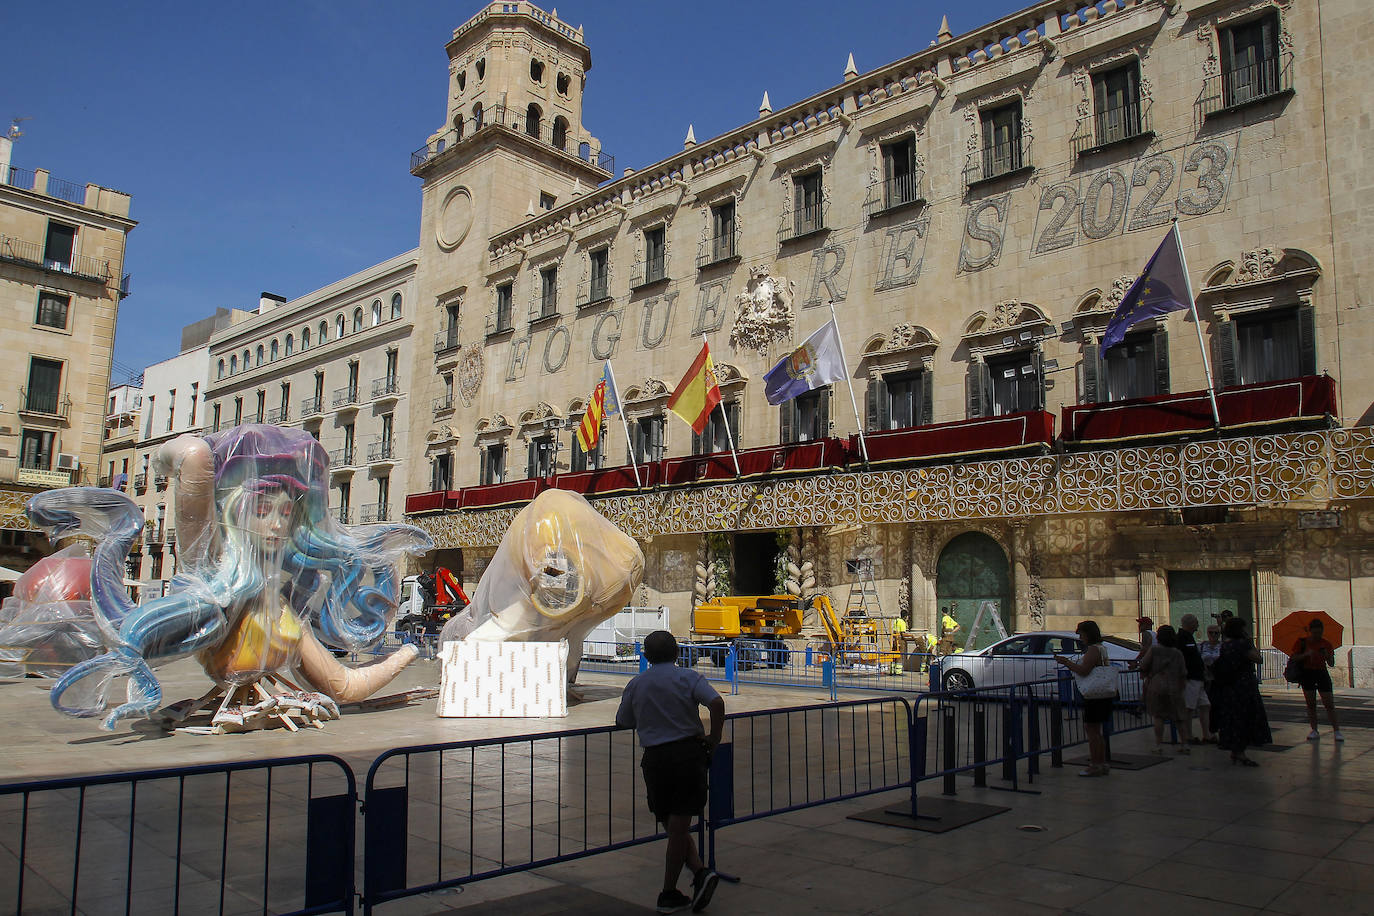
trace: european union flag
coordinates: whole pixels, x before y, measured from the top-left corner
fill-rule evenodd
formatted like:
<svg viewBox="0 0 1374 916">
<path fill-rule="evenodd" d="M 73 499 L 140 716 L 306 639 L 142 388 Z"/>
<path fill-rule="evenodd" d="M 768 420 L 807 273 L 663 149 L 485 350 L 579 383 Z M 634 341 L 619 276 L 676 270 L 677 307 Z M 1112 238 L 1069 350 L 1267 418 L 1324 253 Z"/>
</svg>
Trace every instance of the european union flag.
<svg viewBox="0 0 1374 916">
<path fill-rule="evenodd" d="M 1142 274 L 1128 290 L 1108 323 L 1101 345 L 1101 353 L 1104 357 L 1108 349 L 1121 342 L 1130 328 L 1139 322 L 1174 311 L 1193 308 L 1186 272 L 1187 270 L 1176 223 L 1148 262 Z"/>
</svg>

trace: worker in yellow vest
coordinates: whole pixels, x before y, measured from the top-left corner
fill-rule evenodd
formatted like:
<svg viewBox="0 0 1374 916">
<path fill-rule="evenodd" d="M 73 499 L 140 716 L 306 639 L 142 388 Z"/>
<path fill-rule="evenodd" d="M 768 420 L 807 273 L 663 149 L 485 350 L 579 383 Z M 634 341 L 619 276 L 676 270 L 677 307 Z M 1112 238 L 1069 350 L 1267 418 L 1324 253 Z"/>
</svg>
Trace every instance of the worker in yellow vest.
<svg viewBox="0 0 1374 916">
<path fill-rule="evenodd" d="M 960 623 L 946 610 L 942 611 L 941 624 L 941 635 L 940 654 L 946 655 L 955 653 L 955 643 L 954 634 L 960 630 Z"/>
<path fill-rule="evenodd" d="M 904 617 L 899 617 L 894 620 L 892 627 L 892 650 L 895 654 L 889 665 L 888 674 L 894 676 L 902 674 L 904 670 L 903 665 L 904 640 L 902 635 L 908 630 L 908 625 Z"/>
</svg>

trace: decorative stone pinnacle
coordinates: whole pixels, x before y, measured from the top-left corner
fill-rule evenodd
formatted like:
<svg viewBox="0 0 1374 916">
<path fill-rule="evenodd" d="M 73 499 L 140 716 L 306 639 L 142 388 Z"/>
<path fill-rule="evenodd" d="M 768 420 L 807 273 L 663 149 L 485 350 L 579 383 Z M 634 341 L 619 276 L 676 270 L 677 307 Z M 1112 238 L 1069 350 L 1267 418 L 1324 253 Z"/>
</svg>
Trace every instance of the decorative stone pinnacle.
<svg viewBox="0 0 1374 916">
<path fill-rule="evenodd" d="M 947 14 L 942 19 L 940 29 L 937 35 L 937 42 L 942 43 L 951 40 L 953 36 L 949 27 Z"/>
<path fill-rule="evenodd" d="M 689 126 L 684 143 L 684 148 L 689 148 L 696 145 L 696 139 L 694 133 L 694 125 L 689 124 Z"/>
<path fill-rule="evenodd" d="M 844 79 L 847 81 L 856 78 L 858 73 L 852 51 L 848 56 L 846 67 L 844 73 Z"/>
<path fill-rule="evenodd" d="M 770 114 L 773 111 L 769 99 L 768 93 L 765 89 L 759 110 L 760 115 Z"/>
<path fill-rule="evenodd" d="M 527 209 L 525 214 L 527 217 L 531 217 L 535 215 L 535 209 L 533 200 L 531 199 L 528 204 Z"/>
</svg>

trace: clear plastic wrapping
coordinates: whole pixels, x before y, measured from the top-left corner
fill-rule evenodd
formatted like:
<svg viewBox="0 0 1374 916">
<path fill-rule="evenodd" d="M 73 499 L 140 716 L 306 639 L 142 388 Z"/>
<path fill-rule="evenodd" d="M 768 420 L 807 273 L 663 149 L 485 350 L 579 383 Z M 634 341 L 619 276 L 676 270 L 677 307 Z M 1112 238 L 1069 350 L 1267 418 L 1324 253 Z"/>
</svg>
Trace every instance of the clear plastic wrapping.
<svg viewBox="0 0 1374 916">
<path fill-rule="evenodd" d="M 89 599 L 91 560 L 84 547 L 73 545 L 38 562 L 17 580 L 13 593 L 0 607 L 0 677 L 20 677 L 30 674 L 58 678 L 76 664 L 91 659 L 103 651 L 104 641 Z"/>
</svg>

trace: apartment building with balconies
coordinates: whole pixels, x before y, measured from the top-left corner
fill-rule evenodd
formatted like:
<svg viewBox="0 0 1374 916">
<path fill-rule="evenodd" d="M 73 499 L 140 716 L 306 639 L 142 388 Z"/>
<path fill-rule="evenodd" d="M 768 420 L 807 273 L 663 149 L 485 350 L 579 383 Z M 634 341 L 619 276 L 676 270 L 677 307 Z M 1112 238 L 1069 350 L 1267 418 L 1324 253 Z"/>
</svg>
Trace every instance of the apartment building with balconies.
<svg viewBox="0 0 1374 916">
<path fill-rule="evenodd" d="M 292 301 L 265 293 L 252 319 L 214 334 L 209 343 L 209 378 L 205 391 L 204 433 L 220 432 L 248 422 L 305 428 L 323 444 L 330 456 L 331 509 L 344 524 L 362 524 L 401 520 L 404 490 L 391 484 L 417 456 L 407 451 L 413 362 L 412 334 L 417 306 L 415 287 L 416 251 L 394 257 Z"/>
<path fill-rule="evenodd" d="M 116 318 L 125 285 L 123 269 L 127 234 L 134 228 L 128 195 L 102 186 L 61 179 L 40 168 L 24 168 L 14 163 L 15 142 L 0 136 L 0 325 L 10 357 L 0 362 L 0 525 L 6 545 L 29 527 L 21 509 L 28 496 L 41 489 L 78 484 L 95 485 L 99 479 Z M 33 557 L 9 555 L 0 544 L 0 564 L 28 566 Z"/>
</svg>

